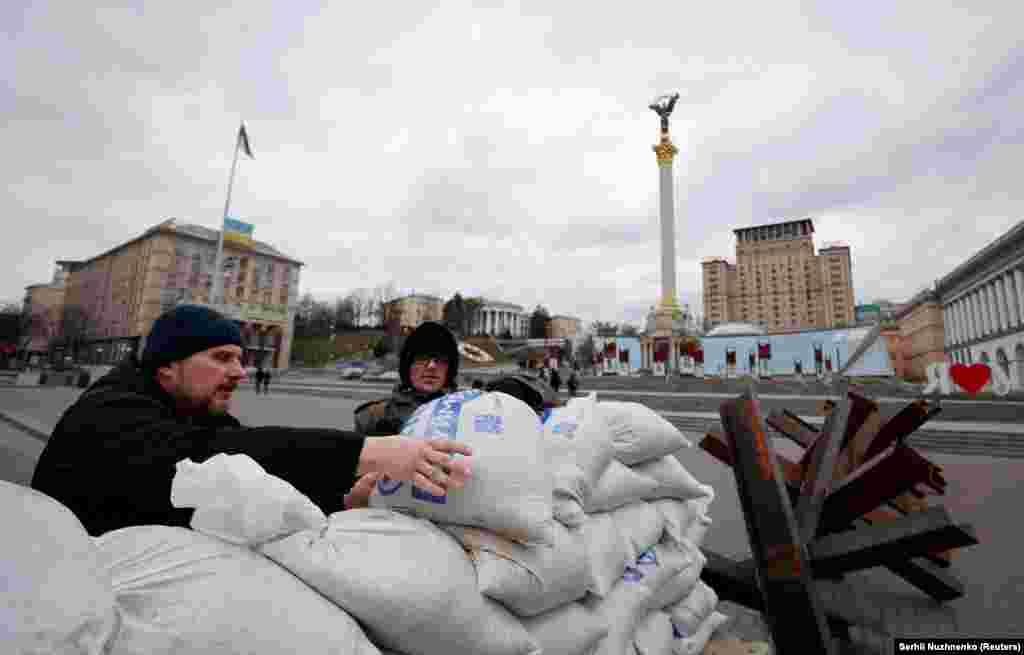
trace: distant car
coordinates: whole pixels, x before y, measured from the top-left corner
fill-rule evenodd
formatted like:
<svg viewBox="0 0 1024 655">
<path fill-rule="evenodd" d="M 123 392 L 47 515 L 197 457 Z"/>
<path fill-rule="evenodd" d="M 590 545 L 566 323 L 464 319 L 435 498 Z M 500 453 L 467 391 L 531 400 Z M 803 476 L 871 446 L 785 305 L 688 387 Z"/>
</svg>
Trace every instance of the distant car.
<svg viewBox="0 0 1024 655">
<path fill-rule="evenodd" d="M 342 379 L 359 379 L 365 375 L 368 367 L 366 362 L 355 362 L 339 363 L 338 369 L 339 377 Z"/>
</svg>

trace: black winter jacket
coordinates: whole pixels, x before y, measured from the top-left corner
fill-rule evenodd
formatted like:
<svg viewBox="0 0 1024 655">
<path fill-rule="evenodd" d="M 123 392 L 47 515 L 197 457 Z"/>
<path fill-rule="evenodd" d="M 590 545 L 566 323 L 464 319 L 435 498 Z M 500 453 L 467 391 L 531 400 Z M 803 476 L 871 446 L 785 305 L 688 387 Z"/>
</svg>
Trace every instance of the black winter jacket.
<svg viewBox="0 0 1024 655">
<path fill-rule="evenodd" d="M 151 376 L 147 376 L 131 360 L 119 366 L 91 386 L 63 414 L 38 461 L 31 486 L 63 503 L 74 512 L 92 536 L 127 526 L 156 524 L 187 527 L 193 510 L 173 508 L 169 498 L 177 461 L 188 458 L 199 463 L 218 453 L 249 455 L 271 474 L 288 481 L 329 514 L 343 509 L 343 495 L 351 489 L 365 438 L 348 431 L 275 427 L 244 428 L 232 415 L 186 418 L 177 415 L 172 399 Z"/>
</svg>

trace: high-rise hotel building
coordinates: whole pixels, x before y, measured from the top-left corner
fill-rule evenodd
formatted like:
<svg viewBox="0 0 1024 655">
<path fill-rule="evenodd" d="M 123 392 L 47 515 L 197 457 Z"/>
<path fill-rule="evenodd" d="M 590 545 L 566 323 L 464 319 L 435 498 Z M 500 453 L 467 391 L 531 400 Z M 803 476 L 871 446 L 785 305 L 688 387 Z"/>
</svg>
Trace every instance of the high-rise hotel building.
<svg viewBox="0 0 1024 655">
<path fill-rule="evenodd" d="M 733 230 L 737 238 L 735 265 L 722 258 L 708 258 L 703 263 L 704 314 L 711 326 L 727 322 L 743 322 L 756 324 L 771 332 L 829 328 L 853 325 L 855 321 L 850 247 L 844 244 L 830 244 L 815 254 L 813 239 L 814 227 L 810 218 Z"/>
</svg>

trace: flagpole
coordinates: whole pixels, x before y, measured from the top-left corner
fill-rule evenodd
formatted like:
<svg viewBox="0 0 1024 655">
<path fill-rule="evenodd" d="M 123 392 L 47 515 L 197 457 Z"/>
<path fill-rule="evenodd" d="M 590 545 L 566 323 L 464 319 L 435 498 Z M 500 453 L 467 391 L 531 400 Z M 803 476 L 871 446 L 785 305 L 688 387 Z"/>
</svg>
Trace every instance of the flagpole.
<svg viewBox="0 0 1024 655">
<path fill-rule="evenodd" d="M 212 304 L 216 306 L 224 304 L 224 290 L 223 253 L 225 222 L 228 217 L 233 186 L 237 166 L 241 137 L 241 131 L 239 131 L 236 140 L 227 193 L 222 222 L 219 233 L 214 272 Z"/>
</svg>

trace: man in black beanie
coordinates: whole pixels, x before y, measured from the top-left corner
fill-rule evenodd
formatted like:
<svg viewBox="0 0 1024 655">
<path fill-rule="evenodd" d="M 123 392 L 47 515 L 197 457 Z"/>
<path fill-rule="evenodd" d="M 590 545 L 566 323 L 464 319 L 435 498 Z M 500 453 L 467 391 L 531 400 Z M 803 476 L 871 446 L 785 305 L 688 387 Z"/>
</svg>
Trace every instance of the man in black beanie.
<svg viewBox="0 0 1024 655">
<path fill-rule="evenodd" d="M 356 408 L 354 415 L 356 432 L 364 435 L 393 434 L 399 432 L 404 422 L 419 406 L 456 390 L 460 355 L 455 337 L 447 327 L 437 322 L 427 321 L 418 326 L 409 336 L 402 348 L 399 359 L 399 369 L 400 381 L 395 387 L 390 398 L 368 402 Z"/>
<path fill-rule="evenodd" d="M 238 325 L 203 305 L 181 305 L 162 315 L 154 324 L 139 361 L 127 360 L 95 383 L 63 414 L 39 459 L 31 486 L 68 506 L 93 536 L 122 527 L 152 524 L 188 527 L 193 509 L 174 509 L 169 498 L 177 462 L 186 458 L 201 462 L 218 453 L 249 455 L 269 473 L 288 481 L 328 513 L 366 504 L 377 478 L 411 481 L 433 495 L 443 495 L 448 487 L 460 487 L 470 475 L 468 459 L 452 459 L 452 453 L 471 454 L 466 446 L 450 440 L 421 441 L 390 434 L 372 439 L 342 430 L 275 427 L 245 428 L 229 412 L 233 393 L 247 377 L 241 364 L 242 340 Z"/>
</svg>

